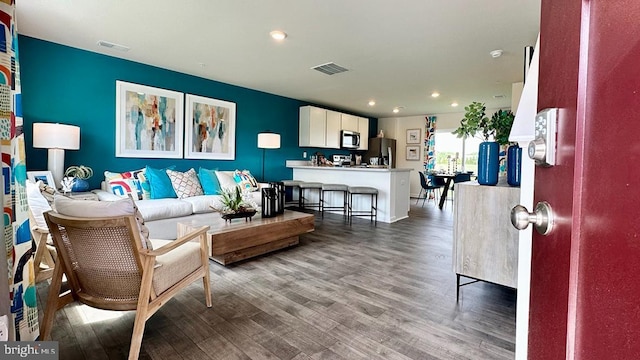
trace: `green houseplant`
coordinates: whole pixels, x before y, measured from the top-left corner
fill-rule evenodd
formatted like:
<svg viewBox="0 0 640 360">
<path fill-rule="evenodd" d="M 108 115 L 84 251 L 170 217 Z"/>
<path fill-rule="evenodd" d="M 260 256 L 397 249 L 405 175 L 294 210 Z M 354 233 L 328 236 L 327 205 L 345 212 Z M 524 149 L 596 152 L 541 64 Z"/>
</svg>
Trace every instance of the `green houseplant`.
<svg viewBox="0 0 640 360">
<path fill-rule="evenodd" d="M 495 131 L 492 126 L 491 122 L 492 120 L 486 116 L 486 107 L 484 103 L 472 102 L 471 104 L 465 107 L 465 113 L 464 117 L 460 122 L 460 126 L 454 131 L 452 133 L 457 135 L 457 137 L 465 139 L 469 137 L 474 137 L 480 130 L 482 133 L 484 141 L 489 141 L 490 136 L 494 135 Z"/>
<path fill-rule="evenodd" d="M 93 176 L 93 172 L 92 168 L 84 165 L 77 166 L 71 166 L 66 169 L 64 173 L 64 178 L 71 178 L 71 191 L 76 192 L 83 192 L 89 190 L 89 184 L 87 180 Z"/>
<path fill-rule="evenodd" d="M 235 218 L 249 218 L 256 214 L 257 205 L 247 196 L 245 196 L 238 186 L 233 188 L 225 189 L 220 190 L 220 203 L 222 204 L 222 208 L 216 208 L 212 206 L 211 207 L 214 211 L 220 212 L 225 220 L 229 220 Z"/>
</svg>

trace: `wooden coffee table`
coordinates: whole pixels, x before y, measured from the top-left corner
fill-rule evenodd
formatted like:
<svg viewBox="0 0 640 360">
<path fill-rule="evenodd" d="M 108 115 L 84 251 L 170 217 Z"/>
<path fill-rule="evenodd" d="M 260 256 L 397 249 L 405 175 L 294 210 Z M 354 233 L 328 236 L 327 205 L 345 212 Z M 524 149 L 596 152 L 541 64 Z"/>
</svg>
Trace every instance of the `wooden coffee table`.
<svg viewBox="0 0 640 360">
<path fill-rule="evenodd" d="M 211 226 L 207 234 L 210 243 L 210 258 L 220 264 L 225 265 L 245 259 L 294 245 L 299 244 L 299 235 L 314 231 L 314 215 L 295 211 L 285 210 L 284 214 L 269 218 L 262 218 L 258 213 L 250 222 L 243 219 L 237 219 L 227 222 L 217 213 L 212 213 L 210 218 L 178 223 L 178 236 L 185 234 L 194 228 L 205 225 Z"/>
</svg>

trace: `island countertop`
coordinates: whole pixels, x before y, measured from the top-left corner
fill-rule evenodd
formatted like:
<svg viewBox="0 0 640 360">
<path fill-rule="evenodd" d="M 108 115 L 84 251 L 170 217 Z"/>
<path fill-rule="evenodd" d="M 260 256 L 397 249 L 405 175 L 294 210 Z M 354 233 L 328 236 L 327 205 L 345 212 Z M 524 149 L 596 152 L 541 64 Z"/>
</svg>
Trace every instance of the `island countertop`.
<svg viewBox="0 0 640 360">
<path fill-rule="evenodd" d="M 378 221 L 391 223 L 408 217 L 409 203 L 409 176 L 412 169 L 404 168 L 379 168 L 314 166 L 303 164 L 306 162 L 287 161 L 286 167 L 293 169 L 293 179 L 302 181 L 319 182 L 329 184 L 344 184 L 350 186 L 369 186 L 378 189 Z M 330 205 L 342 202 L 341 195 L 328 193 L 331 198 L 324 198 Z M 371 206 L 363 199 L 354 199 L 354 205 L 356 209 Z M 311 202 L 317 202 L 317 192 L 308 193 Z"/>
<path fill-rule="evenodd" d="M 389 172 L 402 172 L 414 170 L 409 168 L 391 168 L 391 169 L 384 167 L 385 168 L 379 167 L 355 167 L 327 166 L 320 166 L 298 165 L 288 166 L 288 168 L 297 169 L 329 170 L 348 171 L 358 171 Z"/>
</svg>

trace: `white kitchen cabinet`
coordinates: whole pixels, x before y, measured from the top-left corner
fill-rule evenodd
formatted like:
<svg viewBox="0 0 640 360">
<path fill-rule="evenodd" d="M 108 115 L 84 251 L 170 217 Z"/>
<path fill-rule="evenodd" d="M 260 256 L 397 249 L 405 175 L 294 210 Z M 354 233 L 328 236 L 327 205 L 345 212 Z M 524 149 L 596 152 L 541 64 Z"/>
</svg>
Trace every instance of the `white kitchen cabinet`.
<svg viewBox="0 0 640 360">
<path fill-rule="evenodd" d="M 358 132 L 359 123 L 358 121 L 358 117 L 353 115 L 346 114 L 342 113 L 344 114 L 341 114 L 341 129 L 351 131 Z"/>
<path fill-rule="evenodd" d="M 369 130 L 369 119 L 360 117 L 358 119 L 358 131 L 360 134 L 360 146 L 357 150 L 368 150 Z"/>
<path fill-rule="evenodd" d="M 341 116 L 342 114 L 336 111 L 326 110 L 326 128 L 325 137 L 326 139 L 325 144 L 327 148 L 339 149 L 340 147 Z"/>
<path fill-rule="evenodd" d="M 299 111 L 299 146 L 304 147 L 326 147 L 326 138 L 327 110 L 311 106 L 302 106 Z"/>
</svg>

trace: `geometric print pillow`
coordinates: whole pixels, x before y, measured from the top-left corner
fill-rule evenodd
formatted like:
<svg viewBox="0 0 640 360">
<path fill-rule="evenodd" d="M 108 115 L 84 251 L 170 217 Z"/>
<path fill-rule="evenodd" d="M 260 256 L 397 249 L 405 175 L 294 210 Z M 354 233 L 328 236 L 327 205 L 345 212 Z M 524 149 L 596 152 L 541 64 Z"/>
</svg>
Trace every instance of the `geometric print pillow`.
<svg viewBox="0 0 640 360">
<path fill-rule="evenodd" d="M 150 199 L 149 184 L 145 177 L 145 169 L 143 169 L 118 173 L 108 171 L 104 171 L 105 179 L 111 189 L 112 193 L 121 197 L 127 197 L 129 193 L 137 200 Z"/>
<path fill-rule="evenodd" d="M 175 190 L 176 194 L 180 199 L 200 195 L 204 195 L 204 193 L 196 172 L 195 169 L 191 168 L 186 172 L 182 172 L 171 170 L 166 170 L 166 172 L 169 177 L 171 181 L 172 186 Z"/>
<path fill-rule="evenodd" d="M 257 191 L 259 188 L 258 183 L 249 170 L 243 170 L 241 171 L 236 169 L 234 172 L 234 179 L 242 191 Z"/>
</svg>

